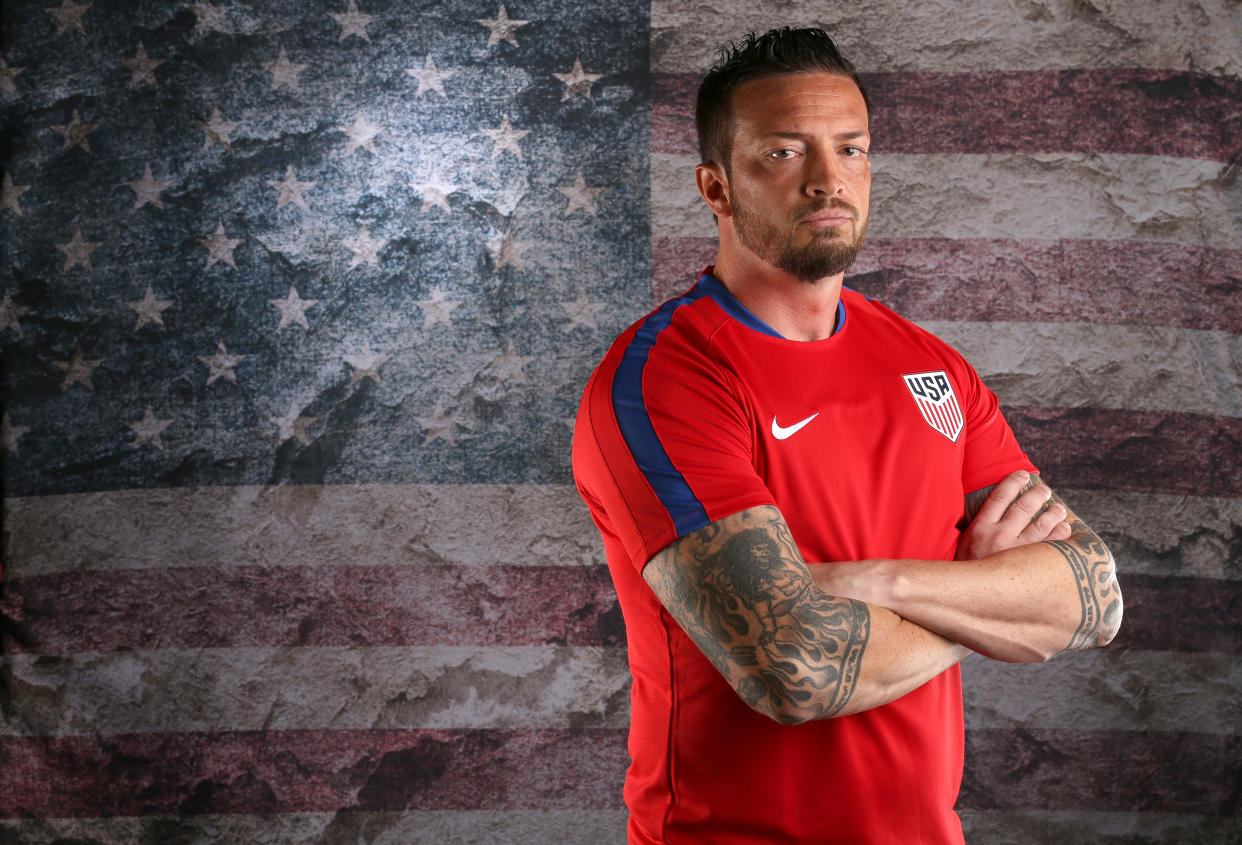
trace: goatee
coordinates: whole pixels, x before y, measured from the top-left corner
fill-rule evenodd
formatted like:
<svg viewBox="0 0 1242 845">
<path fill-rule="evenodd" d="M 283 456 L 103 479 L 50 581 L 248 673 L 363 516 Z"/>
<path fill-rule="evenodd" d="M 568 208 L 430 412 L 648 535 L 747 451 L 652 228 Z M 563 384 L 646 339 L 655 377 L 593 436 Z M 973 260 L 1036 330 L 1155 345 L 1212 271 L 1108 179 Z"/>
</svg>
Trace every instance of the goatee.
<svg viewBox="0 0 1242 845">
<path fill-rule="evenodd" d="M 861 247 L 866 228 L 865 220 L 852 240 L 842 240 L 840 228 L 812 229 L 813 242 L 799 247 L 793 243 L 795 229 L 783 230 L 750 213 L 747 206 L 738 206 L 735 201 L 733 208 L 734 227 L 740 242 L 766 262 L 808 283 L 842 273 L 852 265 Z M 798 211 L 794 217 L 795 223 L 823 210 L 836 209 L 847 211 L 857 221 L 857 210 L 839 200 L 828 200 Z"/>
</svg>

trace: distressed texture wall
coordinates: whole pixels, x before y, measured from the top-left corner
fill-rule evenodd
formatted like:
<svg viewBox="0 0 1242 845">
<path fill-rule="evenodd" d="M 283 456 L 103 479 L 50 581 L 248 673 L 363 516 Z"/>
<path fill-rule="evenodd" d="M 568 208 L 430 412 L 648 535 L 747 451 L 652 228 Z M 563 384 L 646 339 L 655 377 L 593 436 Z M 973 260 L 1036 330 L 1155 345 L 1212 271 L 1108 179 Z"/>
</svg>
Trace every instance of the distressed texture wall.
<svg viewBox="0 0 1242 845">
<path fill-rule="evenodd" d="M 584 379 L 612 336 L 712 259 L 712 224 L 693 193 L 692 92 L 718 41 L 783 23 L 827 25 L 864 72 L 875 108 L 871 236 L 849 283 L 958 344 L 999 394 L 1018 436 L 1054 487 L 1108 539 L 1118 557 L 1128 616 L 1113 646 L 1031 667 L 967 661 L 967 771 L 959 806 L 971 843 L 1242 843 L 1242 9 L 1235 0 L 864 3 L 527 2 L 4 2 L 0 6 L 0 268 L 4 592 L 0 600 L 0 842 L 621 842 L 628 698 L 623 627 L 595 533 L 571 486 L 569 428 Z"/>
</svg>

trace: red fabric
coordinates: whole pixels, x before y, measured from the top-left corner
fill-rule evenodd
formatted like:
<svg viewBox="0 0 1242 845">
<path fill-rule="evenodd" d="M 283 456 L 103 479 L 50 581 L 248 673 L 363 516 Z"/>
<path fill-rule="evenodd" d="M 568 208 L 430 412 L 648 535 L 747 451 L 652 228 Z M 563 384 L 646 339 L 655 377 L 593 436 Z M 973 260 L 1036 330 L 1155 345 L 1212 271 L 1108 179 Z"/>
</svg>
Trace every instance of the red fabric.
<svg viewBox="0 0 1242 845">
<path fill-rule="evenodd" d="M 965 493 L 996 482 L 1017 468 L 1033 469 L 998 410 L 997 400 L 960 355 L 934 337 L 854 291 L 842 291 L 845 321 L 831 338 L 804 344 L 765 334 L 719 284 L 707 276 L 684 303 L 670 311 L 642 367 L 640 404 L 622 408 L 621 416 L 646 413 L 655 436 L 710 521 L 758 504 L 777 504 L 808 562 L 876 558 L 953 559 Z M 962 774 L 963 730 L 960 673 L 953 668 L 899 700 L 865 713 L 785 727 L 747 707 L 655 598 L 640 575 L 646 561 L 681 534 L 660 496 L 667 479 L 640 464 L 618 418 L 614 376 L 624 382 L 634 373 L 616 375 L 627 347 L 642 340 L 637 324 L 619 338 L 587 385 L 574 439 L 574 476 L 601 532 L 625 618 L 633 679 L 630 767 L 625 788 L 633 843 L 761 843 L 788 842 L 961 843 L 963 834 L 953 808 Z M 926 423 L 902 375 L 945 371 L 965 421 L 956 442 Z M 784 429 L 818 414 L 785 440 L 772 436 L 773 418 Z"/>
</svg>

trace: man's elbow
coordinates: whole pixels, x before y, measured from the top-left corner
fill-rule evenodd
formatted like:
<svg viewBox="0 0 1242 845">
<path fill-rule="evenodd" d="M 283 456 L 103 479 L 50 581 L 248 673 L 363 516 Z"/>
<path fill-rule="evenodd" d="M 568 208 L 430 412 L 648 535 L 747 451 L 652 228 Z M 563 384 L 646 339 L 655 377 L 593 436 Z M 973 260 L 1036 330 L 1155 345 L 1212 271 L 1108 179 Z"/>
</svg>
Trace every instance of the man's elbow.
<svg viewBox="0 0 1242 845">
<path fill-rule="evenodd" d="M 1120 628 L 1123 616 L 1123 600 L 1119 587 L 1114 576 L 1112 592 L 1108 602 L 1103 609 L 1100 624 L 1097 629 L 1095 646 L 1105 646 L 1111 643 L 1116 636 Z"/>
<path fill-rule="evenodd" d="M 1124 610 L 1124 604 L 1119 584 L 1116 577 L 1116 568 L 1111 554 L 1105 549 L 1106 561 L 1098 564 L 1089 573 L 1087 584 L 1080 585 L 1082 614 L 1080 626 L 1070 641 L 1069 648 L 1090 648 L 1107 646 L 1114 640 L 1120 628 Z"/>
<path fill-rule="evenodd" d="M 1092 585 L 1094 594 L 1099 610 L 1091 644 L 1098 647 L 1109 645 L 1116 636 L 1122 621 L 1124 605 L 1119 583 L 1116 576 L 1116 564 L 1111 552 L 1101 542 L 1106 560 L 1104 567 L 1095 569 L 1092 575 L 1094 581 Z"/>
<path fill-rule="evenodd" d="M 820 696 L 801 688 L 790 688 L 758 675 L 749 675 L 735 685 L 735 690 L 741 699 L 756 712 L 782 725 L 793 726 L 839 714 L 836 708 L 825 704 Z"/>
</svg>

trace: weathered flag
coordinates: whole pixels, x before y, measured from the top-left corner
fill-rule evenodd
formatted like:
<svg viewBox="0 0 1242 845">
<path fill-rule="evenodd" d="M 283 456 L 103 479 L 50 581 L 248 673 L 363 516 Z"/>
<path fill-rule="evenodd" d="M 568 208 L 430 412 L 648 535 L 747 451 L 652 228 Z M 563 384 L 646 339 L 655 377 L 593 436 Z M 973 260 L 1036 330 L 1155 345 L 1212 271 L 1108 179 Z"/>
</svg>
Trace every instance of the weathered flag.
<svg viewBox="0 0 1242 845">
<path fill-rule="evenodd" d="M 570 425 L 584 380 L 609 340 L 650 302 L 648 10 L 644 4 L 313 2 L 39 2 L 4 2 L 0 336 L 3 346 L 4 616 L 0 762 L 0 841 L 445 841 L 483 836 L 508 841 L 606 841 L 618 828 L 628 702 L 622 624 L 592 528 L 569 488 Z"/>
<path fill-rule="evenodd" d="M 1119 561 L 1128 614 L 1114 646 L 1029 667 L 967 661 L 967 774 L 958 807 L 974 842 L 1242 842 L 1242 179 L 1242 24 L 1231 0 L 1120 5 L 1056 0 L 1012 5 L 740 3 L 368 2 L 4 2 L 0 43 L 0 320 L 4 509 L 0 652 L 0 842 L 623 842 L 628 692 L 624 630 L 595 532 L 571 486 L 568 427 L 586 377 L 614 335 L 659 300 L 685 289 L 713 255 L 711 218 L 694 197 L 693 90 L 718 41 L 783 23 L 826 25 L 863 70 L 874 108 L 872 227 L 850 283 L 955 343 L 999 394 L 1022 443 L 1053 486 L 1110 542 Z"/>
</svg>

